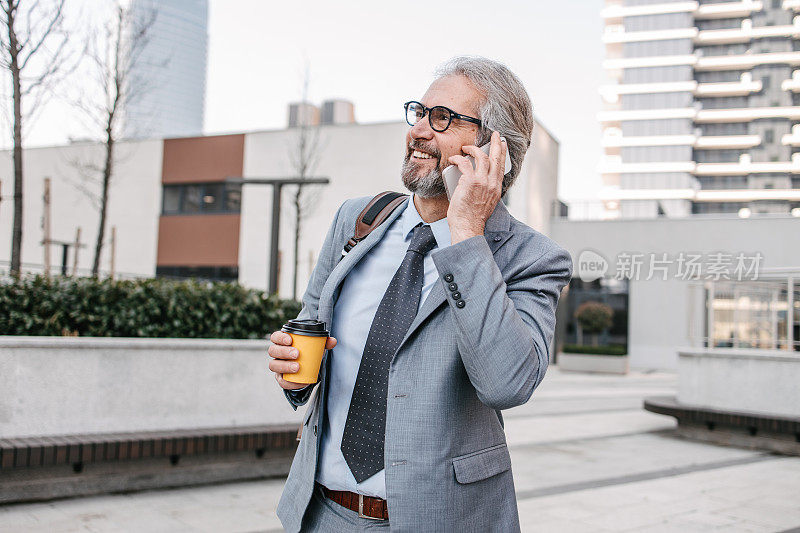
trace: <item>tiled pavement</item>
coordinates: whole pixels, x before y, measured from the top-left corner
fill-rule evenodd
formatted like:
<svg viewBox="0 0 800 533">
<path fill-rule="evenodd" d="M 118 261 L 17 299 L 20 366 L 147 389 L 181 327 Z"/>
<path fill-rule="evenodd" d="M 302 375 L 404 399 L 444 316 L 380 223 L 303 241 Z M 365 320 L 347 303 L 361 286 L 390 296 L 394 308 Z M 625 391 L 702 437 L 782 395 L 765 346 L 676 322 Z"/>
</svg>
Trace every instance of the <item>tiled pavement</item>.
<svg viewBox="0 0 800 533">
<path fill-rule="evenodd" d="M 644 396 L 673 394 L 676 376 L 665 373 L 634 373 L 624 377 L 560 372 L 551 366 L 545 381 L 528 404 L 505 412 L 506 423 L 523 531 L 556 533 L 626 531 L 667 532 L 780 532 L 800 527 L 800 457 L 787 457 L 694 442 L 674 437 L 674 419 L 645 412 L 641 407 Z M 119 532 L 282 532 L 274 511 L 284 480 L 277 479 L 185 489 L 74 499 L 46 503 L 0 506 L 0 532 L 63 532 L 72 531 Z"/>
</svg>

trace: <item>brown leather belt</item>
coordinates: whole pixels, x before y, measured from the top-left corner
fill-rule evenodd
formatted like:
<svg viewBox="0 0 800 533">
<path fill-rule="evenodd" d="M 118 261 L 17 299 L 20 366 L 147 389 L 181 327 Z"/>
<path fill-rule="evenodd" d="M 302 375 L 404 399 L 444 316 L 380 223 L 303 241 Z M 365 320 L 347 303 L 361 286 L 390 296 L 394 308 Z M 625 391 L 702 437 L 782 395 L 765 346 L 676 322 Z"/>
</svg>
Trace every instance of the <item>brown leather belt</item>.
<svg viewBox="0 0 800 533">
<path fill-rule="evenodd" d="M 359 517 L 378 520 L 388 520 L 388 508 L 386 500 L 380 498 L 367 496 L 347 491 L 332 490 L 318 483 L 317 483 L 327 498 L 340 505 L 353 511 L 358 513 Z"/>
</svg>

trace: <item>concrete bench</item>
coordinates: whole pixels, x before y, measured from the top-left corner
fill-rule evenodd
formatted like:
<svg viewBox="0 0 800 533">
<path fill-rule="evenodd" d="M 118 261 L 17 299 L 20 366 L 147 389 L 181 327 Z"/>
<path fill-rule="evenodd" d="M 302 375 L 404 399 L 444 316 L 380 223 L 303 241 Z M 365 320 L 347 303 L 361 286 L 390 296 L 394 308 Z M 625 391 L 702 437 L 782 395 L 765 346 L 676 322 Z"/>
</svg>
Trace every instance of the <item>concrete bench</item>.
<svg viewBox="0 0 800 533">
<path fill-rule="evenodd" d="M 70 496 L 190 485 L 194 484 L 259 478 L 286 475 L 296 448 L 297 424 L 121 433 L 111 433 L 0 439 L 0 503 L 39 500 Z"/>
<path fill-rule="evenodd" d="M 644 409 L 651 412 L 676 417 L 678 424 L 678 434 L 688 438 L 721 444 L 757 449 L 763 449 L 793 455 L 800 455 L 800 417 L 778 416 L 752 412 L 729 411 L 680 403 L 674 395 L 645 398 Z"/>
</svg>

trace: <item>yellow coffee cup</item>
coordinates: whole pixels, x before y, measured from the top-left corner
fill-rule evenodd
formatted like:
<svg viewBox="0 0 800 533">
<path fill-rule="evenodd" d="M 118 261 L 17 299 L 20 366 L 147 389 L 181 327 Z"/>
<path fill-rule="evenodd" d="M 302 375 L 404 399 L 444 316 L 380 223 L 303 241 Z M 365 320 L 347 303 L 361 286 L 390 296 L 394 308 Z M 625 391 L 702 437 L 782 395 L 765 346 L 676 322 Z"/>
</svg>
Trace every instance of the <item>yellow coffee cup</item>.
<svg viewBox="0 0 800 533">
<path fill-rule="evenodd" d="M 300 384 L 312 384 L 317 382 L 327 339 L 329 334 L 324 322 L 308 319 L 290 320 L 282 327 L 282 331 L 288 333 L 292 338 L 292 346 L 298 349 L 299 355 L 295 361 L 299 364 L 299 370 L 294 373 L 285 373 L 281 376 L 287 381 Z"/>
</svg>

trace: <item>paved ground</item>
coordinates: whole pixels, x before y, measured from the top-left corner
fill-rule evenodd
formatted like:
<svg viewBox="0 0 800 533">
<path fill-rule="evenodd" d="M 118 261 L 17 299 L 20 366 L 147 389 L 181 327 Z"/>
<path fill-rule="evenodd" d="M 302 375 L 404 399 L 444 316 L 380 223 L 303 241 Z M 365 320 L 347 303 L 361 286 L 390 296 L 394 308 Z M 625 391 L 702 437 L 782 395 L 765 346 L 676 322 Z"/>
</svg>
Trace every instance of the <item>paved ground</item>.
<svg viewBox="0 0 800 533">
<path fill-rule="evenodd" d="M 556 533 L 624 531 L 669 532 L 721 531 L 728 532 L 780 532 L 800 527 L 800 457 L 786 457 L 683 440 L 673 436 L 674 420 L 641 410 L 643 396 L 669 394 L 675 390 L 675 375 L 658 373 L 614 377 L 560 372 L 553 366 L 529 404 L 505 412 L 523 531 Z M 77 499 L 38 504 L 0 506 L 0 532 L 64 532 L 71 531 L 118 532 L 282 532 L 274 511 L 283 485 L 282 479 L 195 488 Z"/>
</svg>

